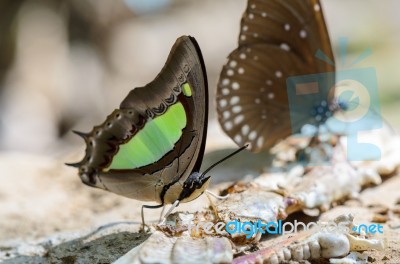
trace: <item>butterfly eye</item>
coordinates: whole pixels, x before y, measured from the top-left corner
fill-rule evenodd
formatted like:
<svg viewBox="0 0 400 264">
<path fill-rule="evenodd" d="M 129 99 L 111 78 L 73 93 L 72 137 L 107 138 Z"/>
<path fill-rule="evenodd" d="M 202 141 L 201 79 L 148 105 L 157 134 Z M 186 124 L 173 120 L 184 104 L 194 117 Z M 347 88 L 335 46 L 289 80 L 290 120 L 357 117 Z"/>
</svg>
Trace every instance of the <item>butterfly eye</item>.
<svg viewBox="0 0 400 264">
<path fill-rule="evenodd" d="M 196 181 L 195 184 L 195 188 L 198 189 L 202 186 L 202 183 L 200 181 Z"/>
<path fill-rule="evenodd" d="M 216 103 L 219 121 L 223 130 L 239 145 L 246 143 L 251 143 L 250 149 L 256 152 L 272 147 L 277 141 L 294 133 L 304 124 L 324 121 L 331 103 L 327 96 L 327 92 L 318 93 L 309 104 L 308 109 L 299 109 L 304 112 L 299 118 L 289 103 L 293 98 L 289 97 L 287 81 L 289 77 L 334 72 L 333 66 L 317 59 L 314 54 L 320 49 L 327 57 L 333 59 L 330 41 L 319 2 L 314 0 L 273 0 L 263 1 L 249 0 L 246 10 L 242 17 L 239 38 L 239 46 L 229 55 L 228 59 L 221 72 L 217 89 Z M 328 106 L 324 108 L 325 116 L 310 113 L 322 101 L 328 102 Z M 330 84 L 326 82 L 325 88 L 330 88 Z"/>
</svg>

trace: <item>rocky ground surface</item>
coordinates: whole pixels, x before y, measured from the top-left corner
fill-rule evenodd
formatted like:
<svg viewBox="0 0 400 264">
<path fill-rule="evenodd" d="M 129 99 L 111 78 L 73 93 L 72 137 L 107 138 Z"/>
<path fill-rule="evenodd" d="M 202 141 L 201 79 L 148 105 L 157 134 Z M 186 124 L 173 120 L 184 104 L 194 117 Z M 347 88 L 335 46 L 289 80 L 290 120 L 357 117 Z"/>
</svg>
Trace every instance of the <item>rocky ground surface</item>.
<svg viewBox="0 0 400 264">
<path fill-rule="evenodd" d="M 5 263 L 109 263 L 117 259 L 146 239 L 148 235 L 139 233 L 140 213 L 141 202 L 119 197 L 113 194 L 90 188 L 82 184 L 76 174 L 76 170 L 63 165 L 64 159 L 54 159 L 15 153 L 1 153 L 0 158 L 0 209 L 0 262 Z M 368 251 L 370 263 L 400 263 L 400 206 L 398 189 L 400 185 L 400 175 L 394 175 L 378 186 L 365 189 L 357 200 L 350 200 L 323 214 L 321 219 L 331 219 L 340 214 L 352 212 L 355 216 L 355 223 L 382 222 L 384 229 L 382 237 L 388 242 L 385 251 Z M 202 210 L 208 205 L 207 199 L 203 197 L 191 203 L 180 206 L 178 210 Z M 155 222 L 159 218 L 160 210 L 145 210 L 147 222 Z M 217 187 L 227 186 L 221 182 Z M 216 153 L 211 153 L 208 157 L 214 157 Z"/>
</svg>

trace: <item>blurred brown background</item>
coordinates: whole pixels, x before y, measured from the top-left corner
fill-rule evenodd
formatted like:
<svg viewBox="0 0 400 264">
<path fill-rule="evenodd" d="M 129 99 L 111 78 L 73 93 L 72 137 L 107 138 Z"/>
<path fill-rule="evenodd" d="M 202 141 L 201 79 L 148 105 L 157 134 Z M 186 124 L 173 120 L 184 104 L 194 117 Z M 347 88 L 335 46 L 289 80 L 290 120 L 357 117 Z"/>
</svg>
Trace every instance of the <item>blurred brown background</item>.
<svg viewBox="0 0 400 264">
<path fill-rule="evenodd" d="M 71 128 L 88 132 L 94 124 L 100 124 L 133 87 L 141 86 L 152 80 L 162 67 L 170 49 L 176 38 L 183 34 L 195 36 L 202 48 L 209 78 L 210 95 L 214 94 L 218 75 L 227 55 L 236 47 L 240 17 L 246 5 L 246 0 L 208 0 L 204 1 L 186 0 L 157 0 L 95 1 L 91 0 L 59 1 L 48 0 L 44 1 L 1 0 L 0 8 L 0 150 L 29 152 L 56 155 L 68 152 L 82 145 L 82 141 L 70 133 Z M 322 2 L 336 55 L 338 37 L 349 37 L 349 61 L 367 48 L 373 49 L 373 55 L 353 67 L 376 67 L 383 115 L 395 128 L 400 125 L 396 114 L 400 109 L 400 80 L 398 73 L 400 62 L 400 20 L 397 12 L 400 8 L 400 1 L 359 0 L 345 1 L 324 0 Z M 219 130 L 215 122 L 211 121 L 208 146 L 218 141 L 231 142 Z M 211 120 L 215 115 L 213 97 L 211 97 Z"/>
</svg>

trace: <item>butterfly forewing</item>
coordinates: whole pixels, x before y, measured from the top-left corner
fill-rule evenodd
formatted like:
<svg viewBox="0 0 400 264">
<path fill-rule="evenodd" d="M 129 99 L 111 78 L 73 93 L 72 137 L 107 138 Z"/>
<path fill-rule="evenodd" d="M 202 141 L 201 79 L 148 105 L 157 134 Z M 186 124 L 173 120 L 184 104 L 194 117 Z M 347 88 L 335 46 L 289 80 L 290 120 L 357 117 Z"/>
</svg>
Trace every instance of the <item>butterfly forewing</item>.
<svg viewBox="0 0 400 264">
<path fill-rule="evenodd" d="M 288 77 L 308 74 L 334 72 L 334 67 L 315 58 L 315 54 L 319 48 L 329 57 L 333 59 L 329 38 L 320 5 L 318 1 L 302 0 L 250 0 L 241 21 L 241 28 L 239 38 L 239 47 L 229 55 L 227 63 L 223 67 L 218 84 L 217 95 L 217 108 L 219 120 L 224 131 L 239 145 L 250 143 L 252 151 L 259 151 L 270 147 L 279 140 L 293 133 L 290 118 L 290 112 L 286 87 L 286 81 Z M 295 119 L 300 123 L 305 123 L 310 116 L 301 116 Z M 325 98 L 326 94 L 320 96 Z"/>
<path fill-rule="evenodd" d="M 153 201 L 164 203 L 163 196 L 168 188 L 178 182 L 182 184 L 192 172 L 200 169 L 205 146 L 208 112 L 208 94 L 205 68 L 199 48 L 194 38 L 184 36 L 178 39 L 174 45 L 163 69 L 152 82 L 143 87 L 133 89 L 122 102 L 119 109 L 115 110 L 104 123 L 96 127 L 88 134 L 84 135 L 87 146 L 85 159 L 79 163 L 81 180 L 86 184 L 113 192 L 127 197 L 145 201 Z"/>
</svg>

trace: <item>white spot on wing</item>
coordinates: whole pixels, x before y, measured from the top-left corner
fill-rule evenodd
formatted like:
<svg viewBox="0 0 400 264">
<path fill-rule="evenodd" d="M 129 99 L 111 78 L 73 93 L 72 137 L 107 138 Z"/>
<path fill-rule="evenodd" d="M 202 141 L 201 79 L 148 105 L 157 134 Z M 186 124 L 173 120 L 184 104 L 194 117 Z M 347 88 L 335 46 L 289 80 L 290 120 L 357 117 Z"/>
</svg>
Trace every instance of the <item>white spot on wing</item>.
<svg viewBox="0 0 400 264">
<path fill-rule="evenodd" d="M 222 90 L 222 94 L 225 95 L 229 95 L 230 91 L 228 88 L 223 88 Z"/>
<path fill-rule="evenodd" d="M 228 111 L 224 111 L 223 113 L 223 117 L 224 119 L 228 119 L 231 115 L 232 114 Z"/>
<path fill-rule="evenodd" d="M 240 74 L 243 74 L 245 70 L 243 69 L 245 68 L 240 67 L 238 70 L 239 75 Z"/>
<path fill-rule="evenodd" d="M 289 31 L 290 29 L 290 23 L 289 25 L 288 23 L 284 25 L 284 27 L 285 31 Z"/>
<path fill-rule="evenodd" d="M 261 15 L 263 17 L 267 17 L 267 13 L 266 12 L 262 12 Z"/>
<path fill-rule="evenodd" d="M 272 80 L 267 80 L 266 83 L 267 85 L 272 86 L 273 83 Z"/>
<path fill-rule="evenodd" d="M 242 140 L 242 139 L 241 135 L 237 134 L 236 136 L 235 134 L 234 141 L 239 144 L 240 144 Z"/>
<path fill-rule="evenodd" d="M 237 63 L 235 60 L 231 60 L 233 61 L 230 61 L 229 66 L 233 68 L 236 67 Z"/>
<path fill-rule="evenodd" d="M 240 100 L 241 99 L 237 96 L 233 96 L 232 98 L 231 96 L 230 103 L 232 105 L 237 104 Z"/>
<path fill-rule="evenodd" d="M 256 39 L 258 37 L 258 33 L 254 33 L 253 35 Z"/>
<path fill-rule="evenodd" d="M 256 104 L 260 104 L 261 102 L 260 98 L 255 98 L 255 102 Z"/>
<path fill-rule="evenodd" d="M 222 80 L 222 84 L 223 86 L 227 86 L 229 84 L 230 80 L 227 78 L 226 78 Z"/>
<path fill-rule="evenodd" d="M 286 51 L 290 51 L 290 48 L 288 44 L 286 43 L 282 43 L 280 46 L 280 48 Z"/>
<path fill-rule="evenodd" d="M 275 72 L 275 76 L 278 78 L 281 78 L 282 76 L 282 72 L 278 70 L 278 71 Z"/>
<path fill-rule="evenodd" d="M 234 75 L 234 71 L 232 69 L 228 69 L 226 73 L 228 76 L 233 76 Z"/>
<path fill-rule="evenodd" d="M 248 26 L 246 25 L 245 24 L 242 28 L 243 31 L 247 31 L 248 30 Z"/>
<path fill-rule="evenodd" d="M 304 38 L 303 39 L 307 37 L 307 33 L 306 30 L 302 29 L 304 30 L 302 30 L 299 32 L 300 38 Z"/>
<path fill-rule="evenodd" d="M 255 14 L 251 13 L 248 15 L 249 19 L 254 19 L 254 15 Z"/>
<path fill-rule="evenodd" d="M 273 94 L 272 92 L 268 94 L 268 98 L 271 99 L 273 99 L 275 97 L 274 92 Z"/>
<path fill-rule="evenodd" d="M 255 140 L 257 136 L 257 132 L 256 131 L 252 131 L 252 133 L 251 131 L 248 137 L 249 139 L 253 141 L 254 140 Z"/>
<path fill-rule="evenodd" d="M 239 56 L 240 59 L 246 59 L 246 54 L 245 53 L 241 53 Z"/>
<path fill-rule="evenodd" d="M 235 113 L 240 113 L 242 111 L 242 107 L 240 106 L 235 106 L 232 108 L 232 112 Z"/>
<path fill-rule="evenodd" d="M 246 36 L 242 34 L 240 37 L 240 38 L 242 41 L 246 40 Z"/>
<path fill-rule="evenodd" d="M 257 140 L 257 147 L 260 148 L 263 146 L 264 140 L 263 136 L 260 136 Z"/>
<path fill-rule="evenodd" d="M 240 84 L 237 82 L 233 82 L 232 85 L 232 89 L 237 90 L 240 88 Z"/>
<path fill-rule="evenodd" d="M 239 115 L 234 118 L 234 123 L 237 124 L 241 123 L 244 119 L 244 115 Z"/>
<path fill-rule="evenodd" d="M 230 130 L 234 127 L 233 126 L 232 122 L 228 121 L 224 123 L 224 128 L 229 131 Z"/>
<path fill-rule="evenodd" d="M 255 3 L 254 5 L 253 3 L 251 6 L 252 9 L 255 9 L 256 7 Z"/>
<path fill-rule="evenodd" d="M 249 129 L 249 125 L 245 124 L 247 125 L 244 125 L 241 129 L 242 135 L 246 136 L 249 132 L 250 128 Z"/>
<path fill-rule="evenodd" d="M 320 11 L 320 6 L 317 2 L 314 6 L 314 10 L 317 12 Z"/>
<path fill-rule="evenodd" d="M 221 99 L 219 102 L 220 107 L 222 107 L 222 108 L 227 106 L 227 100 L 225 99 Z"/>
</svg>

